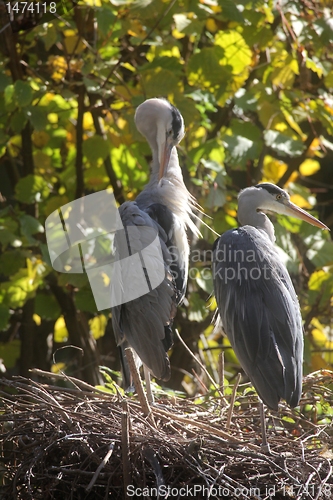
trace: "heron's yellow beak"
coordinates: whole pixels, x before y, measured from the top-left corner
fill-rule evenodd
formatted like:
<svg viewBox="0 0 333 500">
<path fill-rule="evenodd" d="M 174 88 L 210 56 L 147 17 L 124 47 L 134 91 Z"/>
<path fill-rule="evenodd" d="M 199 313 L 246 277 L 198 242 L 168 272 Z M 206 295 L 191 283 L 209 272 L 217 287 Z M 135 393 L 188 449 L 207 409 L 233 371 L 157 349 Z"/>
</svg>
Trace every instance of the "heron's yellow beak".
<svg viewBox="0 0 333 500">
<path fill-rule="evenodd" d="M 163 178 L 167 170 L 169 163 L 172 149 L 174 146 L 173 142 L 171 141 L 167 138 L 161 150 L 160 164 L 159 173 L 159 181 Z"/>
<path fill-rule="evenodd" d="M 286 201 L 283 203 L 284 209 L 283 213 L 286 215 L 297 218 L 319 228 L 324 229 L 330 230 L 326 225 L 301 208 L 296 205 L 290 201 Z"/>
</svg>

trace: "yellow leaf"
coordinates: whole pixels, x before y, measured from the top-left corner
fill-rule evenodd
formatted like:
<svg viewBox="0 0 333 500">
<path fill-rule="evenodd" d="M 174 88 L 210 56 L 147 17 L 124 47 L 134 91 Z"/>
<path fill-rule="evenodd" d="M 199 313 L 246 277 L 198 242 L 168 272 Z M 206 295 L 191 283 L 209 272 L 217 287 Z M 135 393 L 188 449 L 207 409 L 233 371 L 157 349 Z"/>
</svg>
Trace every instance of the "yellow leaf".
<svg viewBox="0 0 333 500">
<path fill-rule="evenodd" d="M 258 111 L 258 115 L 261 122 L 266 129 L 267 127 L 271 128 L 272 122 L 274 119 L 280 115 L 280 121 L 281 119 L 281 111 L 279 106 L 273 104 L 268 101 L 264 101 L 261 105 L 259 105 Z"/>
<path fill-rule="evenodd" d="M 64 40 L 64 46 L 67 54 L 71 55 L 73 54 L 77 54 L 81 53 L 84 49 L 85 45 L 79 35 L 75 35 L 71 36 L 67 36 Z"/>
<path fill-rule="evenodd" d="M 315 160 L 308 158 L 300 165 L 299 170 L 302 176 L 310 176 L 317 172 L 320 168 L 320 163 L 316 160 Z"/>
<path fill-rule="evenodd" d="M 61 362 L 57 363 L 56 363 L 51 366 L 51 372 L 54 373 L 59 373 L 65 369 L 66 367 L 65 363 Z"/>
<path fill-rule="evenodd" d="M 51 166 L 51 157 L 41 151 L 36 151 L 33 156 L 34 158 L 34 163 L 37 168 L 39 173 L 44 174 Z"/>
<path fill-rule="evenodd" d="M 277 183 L 279 180 L 287 170 L 287 166 L 284 162 L 277 160 L 272 157 L 267 155 L 264 159 L 263 172 L 263 181 L 268 182 Z"/>
<path fill-rule="evenodd" d="M 89 319 L 89 324 L 90 330 L 93 336 L 96 340 L 104 336 L 106 324 L 107 324 L 107 318 L 102 314 L 98 316 L 96 316 L 90 320 Z"/>
<path fill-rule="evenodd" d="M 317 371 L 328 367 L 326 362 L 321 354 L 317 353 L 311 356 L 311 367 L 312 371 Z"/>
<path fill-rule="evenodd" d="M 216 21 L 212 18 L 208 18 L 206 22 L 206 26 L 207 30 L 211 32 L 211 33 L 215 33 L 218 29 L 218 27 Z"/>
<path fill-rule="evenodd" d="M 44 131 L 34 131 L 32 135 L 32 139 L 33 143 L 37 148 L 41 148 L 45 146 L 49 140 L 50 138 L 49 134 Z"/>
<path fill-rule="evenodd" d="M 290 197 L 291 201 L 301 208 L 306 209 L 312 208 L 312 206 L 305 198 L 298 194 L 295 194 Z"/>
<path fill-rule="evenodd" d="M 83 118 L 83 126 L 84 130 L 94 130 L 94 124 L 92 116 L 90 112 L 85 112 Z"/>
<path fill-rule="evenodd" d="M 302 131 L 298 124 L 294 119 L 292 115 L 286 110 L 283 108 L 282 107 L 282 112 L 288 124 L 293 130 L 299 134 L 302 139 L 303 140 L 304 140 L 306 136 L 305 135 Z"/>
<path fill-rule="evenodd" d="M 175 29 L 172 30 L 172 37 L 176 39 L 180 39 L 185 37 L 186 35 L 183 33 L 182 33 L 175 28 Z"/>
<path fill-rule="evenodd" d="M 125 130 L 126 127 L 128 130 L 128 122 L 121 117 L 119 117 L 117 121 L 117 124 L 120 130 Z"/>
<path fill-rule="evenodd" d="M 325 333 L 321 330 L 317 328 L 314 328 L 311 333 L 312 335 L 313 340 L 316 346 L 320 348 L 324 348 L 327 340 Z"/>
<path fill-rule="evenodd" d="M 54 81 L 59 82 L 64 78 L 67 70 L 67 64 L 66 59 L 62 56 L 50 56 L 48 59 L 48 63 L 51 68 L 52 72 L 51 76 Z"/>
<path fill-rule="evenodd" d="M 58 121 L 59 118 L 57 113 L 49 113 L 48 116 L 48 120 L 51 124 L 55 124 L 59 122 Z"/>
<path fill-rule="evenodd" d="M 41 317 L 35 313 L 34 315 L 33 313 L 33 319 L 35 323 L 35 324 L 39 326 L 41 323 Z"/>
<path fill-rule="evenodd" d="M 128 30 L 128 34 L 131 36 L 134 36 L 138 38 L 143 38 L 146 36 L 146 32 L 143 27 L 141 23 L 137 20 L 134 19 L 130 20 L 130 26 Z"/>
<path fill-rule="evenodd" d="M 229 208 L 230 209 L 226 208 L 226 213 L 232 217 L 236 218 L 237 216 L 237 211 L 233 209 Z"/>
<path fill-rule="evenodd" d="M 68 332 L 63 315 L 57 319 L 57 320 L 54 326 L 54 342 L 59 343 L 63 343 L 67 341 L 68 337 Z"/>
</svg>

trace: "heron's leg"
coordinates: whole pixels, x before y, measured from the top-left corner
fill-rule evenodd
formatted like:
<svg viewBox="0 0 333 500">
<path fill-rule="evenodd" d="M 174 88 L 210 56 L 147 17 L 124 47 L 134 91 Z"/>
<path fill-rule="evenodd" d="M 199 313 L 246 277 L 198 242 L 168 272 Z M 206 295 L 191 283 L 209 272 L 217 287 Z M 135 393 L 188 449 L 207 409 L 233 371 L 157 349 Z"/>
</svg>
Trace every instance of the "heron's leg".
<svg viewBox="0 0 333 500">
<path fill-rule="evenodd" d="M 259 406 L 261 425 L 262 439 L 262 443 L 261 447 L 264 453 L 270 453 L 270 448 L 269 444 L 267 440 L 266 428 L 265 417 L 264 403 L 260 400 L 259 402 Z"/>
<path fill-rule="evenodd" d="M 152 393 L 150 379 L 150 373 L 148 369 L 144 364 L 144 375 L 146 383 L 146 387 L 147 397 L 149 403 L 152 404 L 154 403 L 154 397 Z"/>
</svg>

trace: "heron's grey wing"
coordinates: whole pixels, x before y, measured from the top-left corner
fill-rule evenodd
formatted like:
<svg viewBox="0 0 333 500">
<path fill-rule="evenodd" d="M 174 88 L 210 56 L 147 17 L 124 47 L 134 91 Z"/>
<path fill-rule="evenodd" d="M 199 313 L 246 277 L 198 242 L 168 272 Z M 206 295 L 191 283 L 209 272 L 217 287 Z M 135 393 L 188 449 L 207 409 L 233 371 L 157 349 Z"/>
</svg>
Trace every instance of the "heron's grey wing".
<svg viewBox="0 0 333 500">
<path fill-rule="evenodd" d="M 236 230 L 228 231 L 215 242 L 213 265 L 214 288 L 219 312 L 225 332 L 242 366 L 265 403 L 272 409 L 277 409 L 280 398 L 284 398 L 292 407 L 298 404 L 301 392 L 303 343 L 301 316 L 297 297 L 286 268 L 281 264 L 274 246 L 262 232 L 251 226 L 245 226 Z"/>
<path fill-rule="evenodd" d="M 146 241 L 145 233 L 142 228 L 152 228 L 159 237 L 164 264 L 163 277 L 162 281 L 156 288 L 152 289 L 149 282 L 150 270 L 146 268 L 146 259 L 142 265 L 144 275 L 139 275 L 135 272 L 130 276 L 125 278 L 132 280 L 133 289 L 150 290 L 139 297 L 112 308 L 112 317 L 113 327 L 118 345 L 126 341 L 134 350 L 141 360 L 157 379 L 168 380 L 170 376 L 170 365 L 168 356 L 166 352 L 172 345 L 171 325 L 175 314 L 176 308 L 175 302 L 176 298 L 174 283 L 169 269 L 170 255 L 165 243 L 167 238 L 162 228 L 144 211 L 139 209 L 135 202 L 126 202 L 120 207 L 119 212 L 125 231 L 130 231 L 131 237 L 130 254 L 135 254 L 144 250 L 151 241 Z M 150 260 L 150 267 L 154 267 L 154 261 Z M 119 247 L 116 234 L 115 245 Z M 119 277 L 121 287 L 121 280 L 125 277 Z M 130 269 L 122 270 L 128 273 Z"/>
<path fill-rule="evenodd" d="M 170 253 L 171 259 L 170 266 L 170 270 L 174 280 L 177 292 L 177 305 L 181 304 L 184 298 L 187 286 L 188 268 L 188 241 L 185 227 L 181 223 L 177 216 L 175 216 L 167 206 L 160 203 L 153 203 L 146 208 L 145 210 L 153 220 L 155 220 L 164 231 L 166 235 L 167 239 L 165 243 Z"/>
</svg>

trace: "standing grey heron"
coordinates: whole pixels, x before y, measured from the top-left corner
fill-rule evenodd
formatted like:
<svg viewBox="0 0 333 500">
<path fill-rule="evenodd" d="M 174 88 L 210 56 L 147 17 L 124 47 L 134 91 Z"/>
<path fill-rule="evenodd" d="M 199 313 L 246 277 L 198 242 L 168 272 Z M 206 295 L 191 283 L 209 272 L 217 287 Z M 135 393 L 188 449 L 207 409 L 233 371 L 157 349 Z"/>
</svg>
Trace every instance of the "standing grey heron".
<svg viewBox="0 0 333 500">
<path fill-rule="evenodd" d="M 153 98 L 145 101 L 137 109 L 135 115 L 135 123 L 138 130 L 147 140 L 152 151 L 152 158 L 150 180 L 134 202 L 126 202 L 118 209 L 125 230 L 131 226 L 154 228 L 158 233 L 164 261 L 165 277 L 160 285 L 139 298 L 112 308 L 112 321 L 117 343 L 121 346 L 130 345 L 144 365 L 148 396 L 152 400 L 149 390 L 149 372 L 158 379 L 167 381 L 171 374 L 169 358 L 166 352 L 172 347 L 172 324 L 177 308 L 184 298 L 188 276 L 189 247 L 186 230 L 190 228 L 195 235 L 201 234 L 191 217 L 195 216 L 193 210 L 196 206 L 195 200 L 184 184 L 176 147 L 184 135 L 184 122 L 179 110 L 163 98 Z M 144 248 L 144 242 L 138 241 L 138 248 Z M 129 385 L 129 379 L 124 382 Z"/>
<path fill-rule="evenodd" d="M 303 342 L 302 319 L 298 299 L 290 277 L 286 268 L 281 262 L 274 244 L 275 240 L 274 226 L 263 211 L 270 211 L 298 218 L 322 229 L 328 229 L 328 227 L 308 213 L 291 202 L 287 192 L 275 185 L 268 183 L 263 183 L 242 190 L 238 197 L 238 219 L 241 227 L 228 231 L 215 241 L 213 252 L 213 274 L 215 295 L 223 328 L 242 367 L 256 389 L 262 401 L 271 409 L 277 410 L 280 399 L 284 399 L 291 407 L 297 406 L 300 400 L 302 385 Z"/>
</svg>

